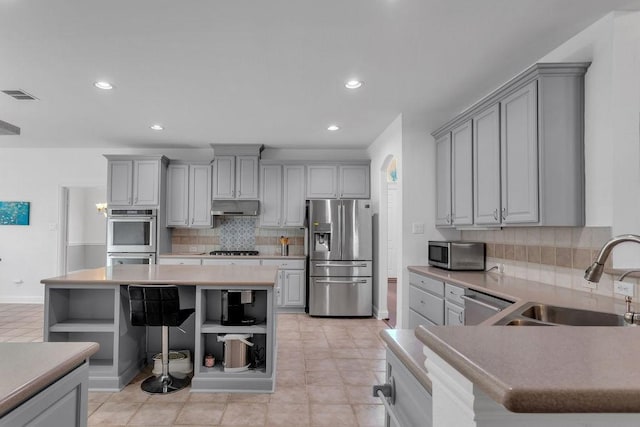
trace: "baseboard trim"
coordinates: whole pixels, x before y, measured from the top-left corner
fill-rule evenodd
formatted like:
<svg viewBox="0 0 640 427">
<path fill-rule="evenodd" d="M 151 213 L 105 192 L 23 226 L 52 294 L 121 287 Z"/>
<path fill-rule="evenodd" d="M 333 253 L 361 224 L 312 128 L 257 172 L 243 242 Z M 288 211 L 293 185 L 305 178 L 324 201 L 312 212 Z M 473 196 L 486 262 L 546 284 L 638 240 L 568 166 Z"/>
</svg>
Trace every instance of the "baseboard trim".
<svg viewBox="0 0 640 427">
<path fill-rule="evenodd" d="M 44 296 L 0 296 L 0 303 L 7 304 L 44 304 Z"/>
<path fill-rule="evenodd" d="M 380 311 L 378 307 L 374 306 L 373 307 L 373 314 L 378 320 L 387 319 L 389 318 L 389 314 L 388 310 Z"/>
</svg>

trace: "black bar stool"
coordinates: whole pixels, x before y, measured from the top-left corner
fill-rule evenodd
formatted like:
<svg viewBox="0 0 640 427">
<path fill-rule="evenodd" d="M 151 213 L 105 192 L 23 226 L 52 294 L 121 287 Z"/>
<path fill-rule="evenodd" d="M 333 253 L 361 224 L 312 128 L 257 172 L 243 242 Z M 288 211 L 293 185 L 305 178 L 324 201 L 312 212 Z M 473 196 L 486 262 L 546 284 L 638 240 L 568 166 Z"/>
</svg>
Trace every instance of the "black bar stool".
<svg viewBox="0 0 640 427">
<path fill-rule="evenodd" d="M 186 309 L 180 309 L 178 287 L 171 285 L 129 285 L 128 290 L 130 305 L 130 317 L 132 326 L 162 326 L 162 372 L 159 376 L 153 375 L 143 381 L 141 385 L 142 390 L 148 393 L 157 393 L 168 394 L 179 390 L 187 386 L 190 382 L 190 377 L 177 378 L 169 374 L 169 327 L 179 327 L 195 310 L 194 308 Z"/>
</svg>

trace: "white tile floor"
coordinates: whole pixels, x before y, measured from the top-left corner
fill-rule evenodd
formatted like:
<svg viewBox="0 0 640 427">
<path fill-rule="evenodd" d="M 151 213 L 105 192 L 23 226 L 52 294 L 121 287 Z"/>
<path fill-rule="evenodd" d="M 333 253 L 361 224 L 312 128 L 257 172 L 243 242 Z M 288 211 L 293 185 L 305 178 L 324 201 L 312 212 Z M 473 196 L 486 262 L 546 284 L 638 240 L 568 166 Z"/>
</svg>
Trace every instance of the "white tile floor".
<svg viewBox="0 0 640 427">
<path fill-rule="evenodd" d="M 278 426 L 344 426 L 375 427 L 384 425 L 384 408 L 377 399 L 371 396 L 371 385 L 384 382 L 384 346 L 377 333 L 387 327 L 383 322 L 373 319 L 314 318 L 301 314 L 278 314 L 278 353 L 276 391 L 271 394 L 190 393 L 189 388 L 167 396 L 149 395 L 140 390 L 139 383 L 145 376 L 140 376 L 119 393 L 89 392 L 89 426 L 178 426 L 182 427 L 219 426 L 273 427 Z M 0 304 L 0 342 L 42 342 L 43 306 L 35 304 Z"/>
</svg>

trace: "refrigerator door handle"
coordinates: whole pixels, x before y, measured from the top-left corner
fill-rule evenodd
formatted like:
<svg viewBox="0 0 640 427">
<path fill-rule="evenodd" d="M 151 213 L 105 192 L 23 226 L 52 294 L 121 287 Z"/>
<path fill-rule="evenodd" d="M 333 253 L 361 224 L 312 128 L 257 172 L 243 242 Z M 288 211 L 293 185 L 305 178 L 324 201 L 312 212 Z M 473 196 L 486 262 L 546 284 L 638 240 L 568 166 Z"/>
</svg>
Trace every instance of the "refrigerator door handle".
<svg viewBox="0 0 640 427">
<path fill-rule="evenodd" d="M 322 264 L 315 264 L 316 267 L 364 267 L 362 268 L 367 267 L 367 263 L 361 263 L 355 264 L 357 263 L 347 264 L 340 264 L 324 263 Z"/>
<path fill-rule="evenodd" d="M 341 280 L 315 280 L 315 283 L 328 284 L 360 284 L 367 283 L 367 280 L 349 280 L 345 281 Z"/>
</svg>

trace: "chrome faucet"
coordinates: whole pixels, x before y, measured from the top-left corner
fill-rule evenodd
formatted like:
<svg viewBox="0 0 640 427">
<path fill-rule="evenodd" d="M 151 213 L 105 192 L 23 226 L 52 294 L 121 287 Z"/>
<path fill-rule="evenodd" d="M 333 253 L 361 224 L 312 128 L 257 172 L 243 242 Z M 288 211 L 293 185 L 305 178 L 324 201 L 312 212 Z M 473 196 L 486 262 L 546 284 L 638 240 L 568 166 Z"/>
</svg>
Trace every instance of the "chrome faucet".
<svg viewBox="0 0 640 427">
<path fill-rule="evenodd" d="M 604 271 L 604 264 L 609 256 L 613 248 L 619 244 L 625 242 L 634 242 L 640 244 L 640 236 L 629 234 L 627 235 L 622 235 L 614 237 L 604 244 L 592 265 L 586 269 L 584 277 L 587 281 L 598 283 Z"/>
<path fill-rule="evenodd" d="M 599 282 L 604 270 L 604 264 L 609 256 L 613 248 L 619 244 L 625 242 L 631 242 L 640 243 L 640 236 L 630 234 L 617 236 L 609 240 L 601 249 L 593 264 L 586 269 L 584 277 L 587 281 L 595 282 Z M 640 325 L 640 313 L 633 312 L 631 307 L 632 299 L 630 296 L 625 297 L 626 311 L 623 317 L 626 324 Z M 618 280 L 622 281 L 627 275 L 638 270 L 629 270 L 620 276 Z"/>
</svg>

